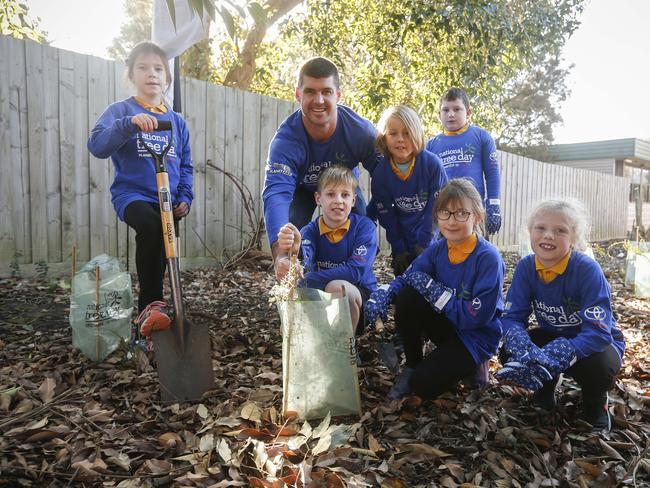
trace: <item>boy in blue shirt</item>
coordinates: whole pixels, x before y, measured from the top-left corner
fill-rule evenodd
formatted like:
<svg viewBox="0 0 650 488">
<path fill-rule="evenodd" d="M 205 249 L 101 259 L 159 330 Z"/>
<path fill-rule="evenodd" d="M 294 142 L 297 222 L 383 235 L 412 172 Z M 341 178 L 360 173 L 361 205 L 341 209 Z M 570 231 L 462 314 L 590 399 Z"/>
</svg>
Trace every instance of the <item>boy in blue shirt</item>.
<svg viewBox="0 0 650 488">
<path fill-rule="evenodd" d="M 500 201 L 500 172 L 495 141 L 487 131 L 470 123 L 468 119 L 472 113 L 467 94 L 462 89 L 454 87 L 448 90 L 442 98 L 440 106 L 440 118 L 444 131 L 427 142 L 426 149 L 441 157 L 448 178 L 468 178 L 472 180 L 482 199 L 486 211 L 485 230 L 487 235 L 495 234 L 499 231 L 501 224 Z"/>
<path fill-rule="evenodd" d="M 350 168 L 358 179 L 358 164 L 362 163 L 371 174 L 376 163 L 375 139 L 376 131 L 372 124 L 349 108 L 338 104 L 341 94 L 338 69 L 329 59 L 317 57 L 305 62 L 300 70 L 296 92 L 296 98 L 301 108 L 289 116 L 280 126 L 270 144 L 263 191 L 264 218 L 277 276 L 284 275 L 288 269 L 288 257 L 279 250 L 276 241 L 278 232 L 283 225 L 290 222 L 300 229 L 309 222 L 315 209 L 313 196 L 319 175 L 328 167 L 337 164 Z M 366 214 L 365 203 L 358 187 L 353 211 L 361 216 Z"/>
<path fill-rule="evenodd" d="M 376 228 L 372 221 L 366 217 L 350 213 L 356 198 L 357 179 L 349 168 L 337 165 L 328 168 L 319 177 L 315 200 L 322 210 L 322 215 L 299 230 L 291 223 L 284 225 L 277 235 L 278 249 L 285 253 L 301 254 L 305 270 L 304 278 L 308 287 L 320 289 L 329 293 L 339 293 L 344 286 L 349 301 L 352 323 L 357 333 L 361 332 L 363 328 L 362 313 L 363 303 L 376 288 L 377 283 L 372 267 L 377 250 Z"/>
</svg>

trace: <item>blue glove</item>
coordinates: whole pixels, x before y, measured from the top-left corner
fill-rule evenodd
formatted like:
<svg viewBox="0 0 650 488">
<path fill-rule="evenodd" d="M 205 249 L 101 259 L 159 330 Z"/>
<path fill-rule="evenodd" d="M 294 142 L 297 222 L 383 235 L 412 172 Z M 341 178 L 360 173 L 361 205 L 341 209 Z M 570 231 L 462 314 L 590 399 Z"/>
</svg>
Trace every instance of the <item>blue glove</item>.
<svg viewBox="0 0 650 488">
<path fill-rule="evenodd" d="M 377 318 L 381 317 L 383 321 L 387 321 L 387 314 L 388 308 L 394 297 L 389 289 L 383 288 L 379 288 L 374 291 L 364 305 L 364 313 L 368 323 L 373 324 L 376 322 Z"/>
<path fill-rule="evenodd" d="M 524 363 L 530 361 L 531 359 L 530 355 L 533 351 L 536 352 L 540 351 L 539 347 L 534 344 L 530 338 L 526 330 L 518 326 L 512 326 L 506 333 L 503 338 L 503 344 L 502 348 L 505 353 L 508 362 L 517 362 Z"/>
<path fill-rule="evenodd" d="M 495 234 L 500 230 L 501 224 L 501 215 L 500 208 L 499 204 L 488 204 L 486 207 L 486 231 L 488 235 Z"/>
<path fill-rule="evenodd" d="M 513 383 L 529 390 L 536 391 L 542 388 L 543 384 L 552 379 L 551 374 L 541 366 L 536 363 L 528 364 L 517 362 L 505 363 L 504 367 L 495 374 L 496 378 L 502 382 Z"/>
<path fill-rule="evenodd" d="M 435 281 L 432 277 L 425 273 L 420 271 L 408 272 L 404 277 L 405 281 L 423 296 L 437 312 L 441 313 L 445 305 L 454 294 L 453 290 Z"/>
<path fill-rule="evenodd" d="M 538 351 L 531 351 L 530 360 L 546 369 L 554 378 L 568 369 L 576 360 L 576 350 L 569 340 L 563 337 L 560 337 L 548 343 Z"/>
</svg>

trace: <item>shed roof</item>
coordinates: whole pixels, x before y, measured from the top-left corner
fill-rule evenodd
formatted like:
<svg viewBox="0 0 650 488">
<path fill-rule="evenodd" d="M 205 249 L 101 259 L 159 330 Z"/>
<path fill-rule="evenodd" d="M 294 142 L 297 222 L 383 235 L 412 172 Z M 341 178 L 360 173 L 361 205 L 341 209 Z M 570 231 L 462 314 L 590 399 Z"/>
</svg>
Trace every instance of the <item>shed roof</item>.
<svg viewBox="0 0 650 488">
<path fill-rule="evenodd" d="M 620 139 L 579 143 L 550 145 L 545 148 L 550 160 L 557 161 L 591 160 L 598 159 L 610 159 L 623 160 L 627 164 L 640 167 L 650 167 L 650 141 L 636 138 L 628 138 L 624 139 Z"/>
</svg>

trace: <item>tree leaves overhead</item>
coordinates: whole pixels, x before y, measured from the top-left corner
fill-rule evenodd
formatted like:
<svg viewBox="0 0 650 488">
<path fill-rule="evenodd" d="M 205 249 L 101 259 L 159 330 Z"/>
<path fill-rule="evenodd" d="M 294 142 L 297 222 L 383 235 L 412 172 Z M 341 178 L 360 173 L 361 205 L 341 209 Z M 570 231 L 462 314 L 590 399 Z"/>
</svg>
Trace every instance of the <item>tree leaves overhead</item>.
<svg viewBox="0 0 650 488">
<path fill-rule="evenodd" d="M 551 87 L 531 83 L 530 78 L 543 73 L 559 59 L 561 49 L 568 37 L 578 27 L 578 16 L 582 10 L 582 0 L 468 0 L 444 1 L 418 0 L 390 0 L 382 2 L 371 0 L 309 0 L 307 14 L 290 20 L 282 30 L 281 38 L 276 44 L 284 43 L 303 58 L 314 53 L 332 58 L 342 69 L 345 102 L 373 121 L 377 121 L 382 110 L 395 103 L 406 103 L 419 110 L 430 133 L 438 130 L 437 114 L 439 97 L 451 86 L 460 86 L 467 90 L 474 108 L 474 121 L 499 134 L 511 126 L 515 107 L 503 113 L 508 100 L 515 97 L 522 88 L 531 86 L 547 98 L 560 89 L 560 100 L 566 92 L 563 77 L 567 71 L 557 71 Z M 537 113 L 547 114 L 549 108 L 538 102 Z M 556 121 L 555 114 L 549 114 L 550 123 Z"/>
<path fill-rule="evenodd" d="M 24 3 L 17 0 L 2 0 L 0 3 L 0 35 L 5 35 L 12 36 L 19 39 L 27 38 L 40 43 L 46 41 L 47 33 L 40 28 L 39 24 L 40 18 L 35 20 L 30 17 L 28 11 L 28 6 Z"/>
</svg>

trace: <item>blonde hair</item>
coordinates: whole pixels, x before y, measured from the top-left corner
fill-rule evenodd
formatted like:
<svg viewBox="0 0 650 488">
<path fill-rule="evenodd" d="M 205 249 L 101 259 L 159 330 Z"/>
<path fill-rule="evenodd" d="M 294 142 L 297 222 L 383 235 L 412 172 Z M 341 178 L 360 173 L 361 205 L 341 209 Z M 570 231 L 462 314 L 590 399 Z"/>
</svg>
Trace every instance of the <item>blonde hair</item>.
<svg viewBox="0 0 650 488">
<path fill-rule="evenodd" d="M 549 198 L 538 203 L 529 215 L 527 224 L 529 233 L 530 233 L 536 219 L 542 214 L 551 213 L 560 214 L 565 217 L 574 235 L 573 247 L 583 252 L 586 249 L 588 244 L 587 240 L 590 232 L 590 221 L 586 210 L 582 202 L 574 198 Z"/>
<path fill-rule="evenodd" d="M 399 105 L 390 107 L 383 112 L 377 125 L 378 135 L 376 141 L 376 146 L 381 153 L 388 158 L 391 158 L 386 143 L 386 137 L 388 122 L 391 118 L 395 118 L 401 121 L 405 126 L 407 130 L 416 155 L 423 151 L 425 146 L 424 133 L 421 120 L 416 111 L 405 105 Z"/>
<path fill-rule="evenodd" d="M 471 180 L 467 178 L 456 178 L 448 181 L 439 193 L 434 204 L 434 217 L 437 221 L 437 212 L 442 209 L 448 206 L 450 202 L 455 202 L 460 203 L 465 199 L 470 202 L 471 208 L 469 209 L 476 217 L 474 232 L 481 233 L 480 223 L 485 219 L 485 211 L 481 197 Z"/>
<path fill-rule="evenodd" d="M 317 191 L 320 193 L 325 187 L 332 186 L 350 186 L 355 193 L 359 182 L 350 169 L 341 165 L 334 165 L 325 169 L 318 178 L 317 185 Z"/>
</svg>

